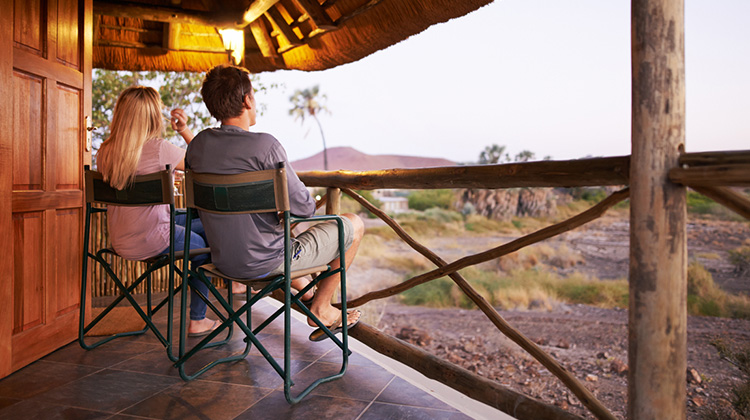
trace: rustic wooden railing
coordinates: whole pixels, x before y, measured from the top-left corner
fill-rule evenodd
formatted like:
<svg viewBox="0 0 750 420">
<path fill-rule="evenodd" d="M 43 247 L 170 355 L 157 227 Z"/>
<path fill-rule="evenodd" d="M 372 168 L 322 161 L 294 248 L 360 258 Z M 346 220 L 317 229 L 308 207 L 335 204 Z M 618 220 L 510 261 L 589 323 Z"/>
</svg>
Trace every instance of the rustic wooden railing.
<svg viewBox="0 0 750 420">
<path fill-rule="evenodd" d="M 299 177 L 308 187 L 324 187 L 329 190 L 317 205 L 327 204 L 326 213 L 340 213 L 340 192 L 350 196 L 390 226 L 402 240 L 437 266 L 434 270 L 421 274 L 392 287 L 368 293 L 347 302 L 349 307 L 357 307 L 373 300 L 390 297 L 416 286 L 444 276 L 450 277 L 500 331 L 520 346 L 563 382 L 598 419 L 615 419 L 605 406 L 575 377 L 562 365 L 512 326 L 459 274 L 458 270 L 509 254 L 530 245 L 571 230 L 598 218 L 610 208 L 629 197 L 627 186 L 580 214 L 484 252 L 464 257 L 449 263 L 410 236 L 398 223 L 353 190 L 395 188 L 410 189 L 552 187 L 571 187 L 627 185 L 630 162 L 629 156 L 563 161 L 547 161 L 493 165 L 366 171 L 300 172 Z M 417 347 L 385 334 L 361 322 L 350 334 L 372 348 L 409 366 L 429 377 L 444 383 L 469 396 L 521 419 L 572 419 L 580 417 L 506 388 L 497 383 L 431 355 Z M 750 186 L 750 151 L 682 154 L 679 167 L 670 171 L 670 181 L 688 186 L 726 206 L 746 218 L 750 218 L 750 200 L 726 186 Z M 93 292 L 105 294 L 112 293 L 114 288 L 101 279 Z M 143 270 L 137 263 L 123 262 L 115 270 Z M 97 241 L 106 241 L 106 225 L 100 220 Z M 165 288 L 166 282 L 160 277 L 155 277 L 155 286 Z"/>
<path fill-rule="evenodd" d="M 434 270 L 421 274 L 392 287 L 371 292 L 347 302 L 348 306 L 354 308 L 376 299 L 390 297 L 416 286 L 444 276 L 450 277 L 500 331 L 520 346 L 563 382 L 598 419 L 615 419 L 613 415 L 583 384 L 558 362 L 512 326 L 459 274 L 458 270 L 509 254 L 527 246 L 574 229 L 603 215 L 608 209 L 629 197 L 629 188 L 621 189 L 589 209 L 573 217 L 489 250 L 448 263 L 413 238 L 390 217 L 358 194 L 353 189 L 403 188 L 410 189 L 539 187 L 567 187 L 627 185 L 630 157 L 613 157 L 564 161 L 533 162 L 512 164 L 353 172 L 347 171 L 298 173 L 300 178 L 309 187 L 327 187 L 328 213 L 337 213 L 340 191 L 350 196 L 390 226 L 402 240 L 437 266 Z M 519 418 L 578 418 L 555 407 L 518 394 L 495 383 L 433 356 L 418 348 L 361 323 L 350 334 L 377 351 L 392 357 L 433 379 L 440 381 L 471 397 Z M 670 180 L 695 189 L 747 218 L 750 214 L 750 200 L 725 186 L 750 186 L 750 151 L 684 154 L 680 160 L 680 167 L 670 171 Z"/>
</svg>

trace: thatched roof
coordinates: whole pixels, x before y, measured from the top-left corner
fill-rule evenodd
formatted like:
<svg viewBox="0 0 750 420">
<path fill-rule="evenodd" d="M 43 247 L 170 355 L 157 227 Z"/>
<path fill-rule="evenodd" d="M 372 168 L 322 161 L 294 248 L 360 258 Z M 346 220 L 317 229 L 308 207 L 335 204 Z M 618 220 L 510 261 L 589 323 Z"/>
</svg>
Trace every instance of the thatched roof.
<svg viewBox="0 0 750 420">
<path fill-rule="evenodd" d="M 130 2 L 94 0 L 94 33 L 93 66 L 99 68 L 122 70 L 203 71 L 217 64 L 232 61 L 219 32 L 222 28 L 240 29 L 244 35 L 244 53 L 241 64 L 252 72 L 272 71 L 277 69 L 322 70 L 355 61 L 421 32 L 431 25 L 464 15 L 486 4 L 492 0 L 138 0 Z"/>
</svg>

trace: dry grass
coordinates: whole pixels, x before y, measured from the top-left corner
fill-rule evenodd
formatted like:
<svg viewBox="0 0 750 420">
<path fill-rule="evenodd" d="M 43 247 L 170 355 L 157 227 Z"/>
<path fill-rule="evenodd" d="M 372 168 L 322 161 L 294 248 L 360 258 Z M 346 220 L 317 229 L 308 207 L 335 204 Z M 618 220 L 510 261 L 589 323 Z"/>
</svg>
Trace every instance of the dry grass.
<svg viewBox="0 0 750 420">
<path fill-rule="evenodd" d="M 743 295 L 730 295 L 719 288 L 715 283 L 710 273 L 699 262 L 692 262 L 688 268 L 688 310 L 690 314 L 709 316 L 750 319 L 750 298 Z"/>
<path fill-rule="evenodd" d="M 695 255 L 697 256 L 695 257 L 708 260 L 717 260 L 722 259 L 720 255 L 716 253 L 699 253 Z"/>
<path fill-rule="evenodd" d="M 502 257 L 497 260 L 497 267 L 502 271 L 507 273 L 519 270 L 527 270 L 542 265 L 563 269 L 571 268 L 584 262 L 583 257 L 578 253 L 570 249 L 567 245 L 563 244 L 556 248 L 544 243 L 541 243 L 521 249 L 517 252 Z"/>
<path fill-rule="evenodd" d="M 579 274 L 563 277 L 548 271 L 530 269 L 514 271 L 510 274 L 470 267 L 460 272 L 478 293 L 494 306 L 503 309 L 553 309 L 561 303 L 578 303 L 609 308 L 627 306 L 628 285 L 626 280 L 603 281 L 585 277 Z M 441 278 L 402 293 L 402 303 L 436 307 L 455 307 L 470 308 L 474 305 L 449 278 Z"/>
</svg>

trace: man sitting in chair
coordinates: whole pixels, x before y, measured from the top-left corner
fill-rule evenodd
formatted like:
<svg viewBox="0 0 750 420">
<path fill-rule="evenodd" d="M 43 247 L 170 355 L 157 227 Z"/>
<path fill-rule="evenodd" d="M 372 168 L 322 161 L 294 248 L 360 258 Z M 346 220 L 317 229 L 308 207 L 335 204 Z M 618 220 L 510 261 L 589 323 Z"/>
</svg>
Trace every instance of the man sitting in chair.
<svg viewBox="0 0 750 420">
<path fill-rule="evenodd" d="M 236 66 L 220 65 L 207 72 L 201 91 L 203 100 L 212 116 L 221 122 L 221 127 L 207 129 L 198 134 L 189 145 L 185 159 L 186 167 L 197 173 L 232 174 L 278 168 L 279 161 L 286 164 L 291 214 L 307 218 L 315 213 L 316 207 L 313 198 L 288 163 L 285 149 L 271 134 L 250 132 L 249 128 L 256 123 L 256 103 L 248 70 Z M 255 278 L 270 274 L 284 274 L 284 231 L 277 215 L 269 213 L 226 215 L 203 213 L 200 216 L 207 235 L 213 262 L 220 271 L 237 278 Z M 339 265 L 337 223 L 330 221 L 315 225 L 293 239 L 292 252 L 292 271 L 327 264 L 336 269 Z M 320 280 L 310 307 L 311 312 L 335 333 L 341 329 L 341 311 L 330 304 L 341 279 L 336 275 Z M 343 214 L 346 244 L 345 263 L 348 268 L 355 256 L 364 232 L 363 221 L 355 214 Z M 352 327 L 358 322 L 361 314 L 357 309 L 347 312 L 347 326 Z M 296 279 L 291 286 L 299 290 L 306 285 L 305 279 Z M 309 338 L 315 341 L 326 337 L 319 328 Z"/>
</svg>

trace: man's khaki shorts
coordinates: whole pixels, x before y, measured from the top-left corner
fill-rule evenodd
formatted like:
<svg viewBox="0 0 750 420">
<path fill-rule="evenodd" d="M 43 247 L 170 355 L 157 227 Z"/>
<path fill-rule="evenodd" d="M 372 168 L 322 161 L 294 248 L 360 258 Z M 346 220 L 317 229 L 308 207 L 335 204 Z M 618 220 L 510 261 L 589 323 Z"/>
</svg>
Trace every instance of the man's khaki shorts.
<svg viewBox="0 0 750 420">
<path fill-rule="evenodd" d="M 292 239 L 292 255 L 291 270 L 294 271 L 316 266 L 327 265 L 339 256 L 338 245 L 338 223 L 335 221 L 328 221 L 316 224 Z M 342 217 L 344 232 L 345 246 L 348 251 L 353 241 L 353 226 L 351 221 L 347 217 Z M 284 273 L 284 263 L 282 262 L 280 266 L 269 273 L 275 275 Z"/>
</svg>

